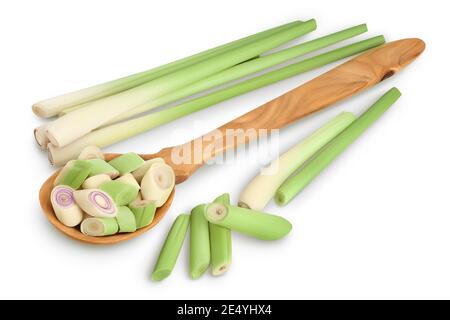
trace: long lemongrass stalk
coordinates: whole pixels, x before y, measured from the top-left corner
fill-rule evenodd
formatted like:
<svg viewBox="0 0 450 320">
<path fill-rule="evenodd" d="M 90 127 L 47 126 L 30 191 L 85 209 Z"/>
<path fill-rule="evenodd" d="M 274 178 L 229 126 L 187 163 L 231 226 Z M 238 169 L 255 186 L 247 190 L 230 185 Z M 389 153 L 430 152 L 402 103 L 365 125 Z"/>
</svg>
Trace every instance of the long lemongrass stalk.
<svg viewBox="0 0 450 320">
<path fill-rule="evenodd" d="M 83 148 L 89 145 L 95 145 L 102 148 L 113 144 L 184 116 L 239 95 L 296 75 L 306 72 L 383 44 L 385 41 L 383 36 L 378 36 L 349 45 L 299 62 L 242 82 L 204 96 L 161 111 L 112 125 L 93 131 L 61 149 L 49 144 L 49 159 L 52 164 L 61 165 L 72 159 L 76 158 Z"/>
<path fill-rule="evenodd" d="M 203 60 L 223 52 L 240 46 L 247 43 L 267 37 L 281 31 L 302 23 L 302 21 L 295 21 L 290 23 L 275 27 L 252 35 L 193 55 L 143 72 L 79 90 L 51 98 L 35 103 L 32 108 L 35 114 L 42 117 L 48 118 L 56 115 L 62 111 L 70 108 L 74 111 L 81 104 L 115 94 L 139 85 Z"/>
<path fill-rule="evenodd" d="M 54 121 L 47 126 L 47 134 L 52 144 L 59 147 L 64 146 L 106 123 L 121 114 L 145 102 L 159 97 L 221 71 L 229 68 L 237 64 L 292 40 L 315 29 L 317 25 L 313 19 L 309 21 L 267 37 L 225 52 L 213 57 L 138 86 L 115 95 L 91 102 L 89 106 L 74 111 Z"/>
<path fill-rule="evenodd" d="M 287 49 L 283 50 L 242 63 L 194 83 L 156 99 L 148 102 L 120 115 L 112 120 L 108 124 L 125 120 L 137 115 L 158 107 L 198 93 L 266 69 L 320 49 L 361 34 L 367 31 L 367 24 L 362 24 L 297 45 Z"/>
</svg>

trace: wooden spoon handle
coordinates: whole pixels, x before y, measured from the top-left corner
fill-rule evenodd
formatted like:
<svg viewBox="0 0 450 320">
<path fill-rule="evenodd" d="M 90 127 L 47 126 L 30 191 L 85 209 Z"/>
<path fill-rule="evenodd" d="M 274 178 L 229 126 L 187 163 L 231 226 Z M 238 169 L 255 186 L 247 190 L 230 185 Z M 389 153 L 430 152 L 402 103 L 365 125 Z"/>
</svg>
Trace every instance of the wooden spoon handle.
<svg viewBox="0 0 450 320">
<path fill-rule="evenodd" d="M 184 181 L 203 164 L 217 155 L 258 137 L 262 129 L 279 129 L 314 112 L 329 106 L 336 102 L 344 99 L 373 86 L 387 78 L 392 76 L 410 63 L 422 53 L 425 48 L 425 43 L 419 39 L 404 39 L 387 44 L 362 54 L 308 82 L 223 125 L 215 130 L 205 135 L 183 145 L 163 149 L 157 154 L 152 156 L 163 156 L 173 167 L 177 175 L 177 183 Z"/>
</svg>

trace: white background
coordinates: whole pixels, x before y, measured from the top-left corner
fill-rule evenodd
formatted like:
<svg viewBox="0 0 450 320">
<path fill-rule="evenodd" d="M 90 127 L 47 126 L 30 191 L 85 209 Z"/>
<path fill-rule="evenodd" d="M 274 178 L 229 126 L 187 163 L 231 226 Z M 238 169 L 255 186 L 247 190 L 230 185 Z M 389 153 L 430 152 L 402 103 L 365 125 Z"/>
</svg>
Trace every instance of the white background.
<svg viewBox="0 0 450 320">
<path fill-rule="evenodd" d="M 0 298 L 127 298 L 158 299 L 175 298 L 248 299 L 315 298 L 450 298 L 450 244 L 449 165 L 450 111 L 448 99 L 449 45 L 446 1 L 260 1 L 18 1 L 0 3 L 1 147 Z M 424 39 L 428 46 L 423 56 L 400 74 L 376 87 L 332 108 L 296 123 L 281 133 L 281 151 L 285 150 L 342 110 L 361 112 L 387 89 L 396 85 L 404 94 L 395 106 L 294 201 L 283 209 L 271 203 L 266 210 L 283 215 L 293 223 L 294 229 L 288 237 L 278 242 L 261 242 L 236 234 L 233 240 L 233 264 L 226 276 L 215 278 L 207 274 L 198 281 L 189 280 L 186 245 L 172 275 L 162 283 L 153 283 L 149 280 L 152 267 L 168 229 L 175 216 L 224 192 L 230 192 L 234 201 L 258 168 L 250 159 L 234 165 L 204 167 L 178 189 L 170 212 L 157 228 L 129 242 L 109 247 L 95 247 L 74 242 L 55 230 L 40 211 L 38 200 L 39 186 L 53 170 L 34 142 L 31 130 L 42 121 L 31 113 L 30 105 L 37 100 L 140 71 L 294 19 L 317 18 L 318 30 L 302 39 L 309 39 L 361 23 L 368 23 L 370 32 L 358 39 L 383 33 L 389 41 L 413 36 Z M 187 141 L 265 102 L 327 70 L 328 67 L 290 79 L 210 108 L 109 148 L 113 151 L 155 152 L 163 147 Z"/>
</svg>

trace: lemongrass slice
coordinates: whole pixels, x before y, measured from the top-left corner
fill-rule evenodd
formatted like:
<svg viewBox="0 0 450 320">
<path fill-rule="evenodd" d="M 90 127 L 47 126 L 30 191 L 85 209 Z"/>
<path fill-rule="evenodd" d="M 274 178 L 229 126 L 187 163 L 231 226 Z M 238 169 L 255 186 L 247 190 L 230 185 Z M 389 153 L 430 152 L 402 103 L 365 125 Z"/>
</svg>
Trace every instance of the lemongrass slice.
<svg viewBox="0 0 450 320">
<path fill-rule="evenodd" d="M 140 190 L 140 186 L 139 184 L 131 173 L 128 173 L 124 175 L 119 177 L 120 178 L 115 179 L 115 181 L 122 182 L 128 184 L 133 187 L 138 189 L 139 190 Z"/>
<path fill-rule="evenodd" d="M 210 246 L 211 250 L 211 270 L 213 276 L 218 276 L 224 274 L 229 268 L 232 262 L 232 245 L 231 230 L 229 229 L 215 224 L 209 223 Z M 226 193 L 216 198 L 213 202 L 215 203 L 226 204 L 230 204 L 230 197 L 228 193 Z"/>
<path fill-rule="evenodd" d="M 217 203 L 213 203 L 206 206 L 205 217 L 209 222 L 262 240 L 277 240 L 282 238 L 288 234 L 292 229 L 292 225 L 285 219 L 281 217 L 267 213 L 234 206 Z"/>
<path fill-rule="evenodd" d="M 112 198 L 105 192 L 101 190 L 97 189 L 88 189 L 84 190 L 79 190 L 74 192 L 74 197 L 75 201 L 81 209 L 91 216 L 100 218 L 104 217 L 108 218 L 112 218 L 116 217 L 117 213 L 117 208 Z"/>
<path fill-rule="evenodd" d="M 172 226 L 168 234 L 160 253 L 152 273 L 151 278 L 154 281 L 160 281 L 164 279 L 170 275 L 175 265 L 182 247 L 189 225 L 190 216 L 187 214 L 182 214 L 177 217 Z"/>
<path fill-rule="evenodd" d="M 90 164 L 85 161 L 81 160 L 73 160 L 66 164 L 61 170 L 57 176 L 54 181 L 54 186 L 59 185 L 64 185 L 69 186 L 74 189 L 78 189 L 89 175 L 92 168 Z"/>
<path fill-rule="evenodd" d="M 92 176 L 102 174 L 106 174 L 110 176 L 112 180 L 113 179 L 119 176 L 119 171 L 112 166 L 107 162 L 101 159 L 92 159 L 88 160 L 84 160 L 86 161 L 91 165 L 91 169 L 90 176 Z"/>
<path fill-rule="evenodd" d="M 42 150 L 46 150 L 50 141 L 47 136 L 46 131 L 46 125 L 42 125 L 34 129 L 34 136 L 36 141 Z"/>
<path fill-rule="evenodd" d="M 128 204 L 132 202 L 138 195 L 139 189 L 126 183 L 114 180 L 112 181 L 108 181 L 101 184 L 99 189 L 109 194 L 115 203 L 119 206 L 123 206 Z"/>
<path fill-rule="evenodd" d="M 80 208 L 75 202 L 73 194 L 74 190 L 70 187 L 61 185 L 54 187 L 51 193 L 50 199 L 56 216 L 59 221 L 66 226 L 70 227 L 74 227 L 81 223 L 83 216 L 83 212 Z"/>
<path fill-rule="evenodd" d="M 80 230 L 83 234 L 96 237 L 107 236 L 115 234 L 119 231 L 118 221 L 114 218 L 87 218 L 81 223 Z"/>
<path fill-rule="evenodd" d="M 204 215 L 205 205 L 201 204 L 192 209 L 190 219 L 190 258 L 189 262 L 190 270 L 190 277 L 193 279 L 197 279 L 201 277 L 209 267 L 211 257 L 209 233 L 208 221 L 206 220 Z"/>
<path fill-rule="evenodd" d="M 137 230 L 136 221 L 135 217 L 133 213 L 128 207 L 124 206 L 120 206 L 119 208 L 118 206 L 118 212 L 116 218 L 119 228 L 119 233 L 128 233 L 133 232 Z"/>
<path fill-rule="evenodd" d="M 132 173 L 134 177 L 139 183 L 141 182 L 143 177 L 150 167 L 152 165 L 155 163 L 164 163 L 164 161 L 162 158 L 158 157 L 145 161 L 145 163 L 144 164 L 134 171 Z"/>
<path fill-rule="evenodd" d="M 156 201 L 155 202 L 156 207 L 161 207 L 167 200 L 175 185 L 175 174 L 172 168 L 168 165 L 164 163 L 154 163 L 149 169 L 142 179 L 141 184 L 141 192 L 143 199 Z"/>
<path fill-rule="evenodd" d="M 100 148 L 99 148 L 96 146 L 87 146 L 81 151 L 78 157 L 78 159 L 84 160 L 95 159 L 100 159 L 105 160 L 104 154 L 103 153 Z"/>
<path fill-rule="evenodd" d="M 135 217 L 137 230 L 138 229 L 145 227 L 151 224 L 154 218 L 156 210 L 155 202 L 151 200 L 144 200 L 138 199 L 129 204 L 129 208 L 133 213 Z"/>
<path fill-rule="evenodd" d="M 137 169 L 145 163 L 145 161 L 138 155 L 135 153 L 131 152 L 119 156 L 108 162 L 109 164 L 119 171 L 120 175 L 124 175 L 133 171 Z"/>
<path fill-rule="evenodd" d="M 109 175 L 105 174 L 101 174 L 93 176 L 87 178 L 83 183 L 82 185 L 82 189 L 95 189 L 99 188 L 102 183 L 109 181 L 111 181 L 111 177 Z"/>
<path fill-rule="evenodd" d="M 256 210 L 262 210 L 273 197 L 281 184 L 296 170 L 312 156 L 353 122 L 357 118 L 354 114 L 347 112 L 343 112 L 285 153 L 260 172 L 246 187 L 239 197 L 239 206 L 249 208 Z"/>
</svg>

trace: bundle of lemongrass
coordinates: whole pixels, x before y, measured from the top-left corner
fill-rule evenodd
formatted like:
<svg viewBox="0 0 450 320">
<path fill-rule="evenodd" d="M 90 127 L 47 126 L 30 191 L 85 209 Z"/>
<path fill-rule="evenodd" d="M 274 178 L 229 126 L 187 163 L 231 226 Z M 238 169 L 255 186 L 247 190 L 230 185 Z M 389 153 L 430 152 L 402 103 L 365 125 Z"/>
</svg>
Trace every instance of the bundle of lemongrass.
<svg viewBox="0 0 450 320">
<path fill-rule="evenodd" d="M 360 25 L 268 54 L 264 53 L 317 29 L 315 20 L 297 21 L 273 28 L 153 69 L 98 85 L 45 100 L 35 103 L 32 108 L 35 114 L 44 118 L 57 117 L 52 121 L 37 128 L 34 132 L 36 140 L 43 150 L 48 150 L 49 159 L 52 164 L 61 165 L 77 157 L 86 146 L 93 145 L 102 148 L 113 144 L 166 123 L 236 96 L 342 59 L 369 49 L 384 43 L 384 38 L 380 36 L 354 43 L 250 78 L 236 83 L 232 82 L 358 35 L 367 31 L 366 25 Z M 151 110 L 180 100 L 198 93 L 199 97 L 159 111 L 147 113 Z M 213 88 L 211 93 L 204 93 Z"/>
</svg>

